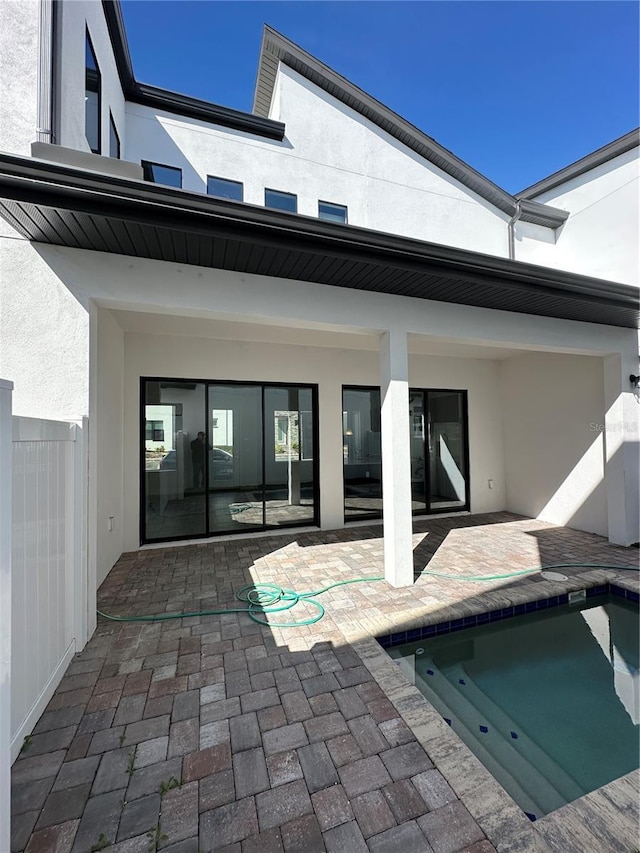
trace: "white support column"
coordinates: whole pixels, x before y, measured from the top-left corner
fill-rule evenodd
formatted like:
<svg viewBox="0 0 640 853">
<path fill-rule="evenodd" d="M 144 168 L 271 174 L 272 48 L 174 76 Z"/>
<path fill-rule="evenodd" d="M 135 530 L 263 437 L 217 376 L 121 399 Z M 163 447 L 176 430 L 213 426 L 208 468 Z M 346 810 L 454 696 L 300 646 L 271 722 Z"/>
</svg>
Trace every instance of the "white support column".
<svg viewBox="0 0 640 853">
<path fill-rule="evenodd" d="M 406 331 L 390 330 L 380 334 L 381 431 L 385 578 L 392 586 L 399 587 L 411 585 L 414 581 L 412 535 L 409 410 L 408 389 L 408 353 Z"/>
<path fill-rule="evenodd" d="M 10 850 L 10 831 L 11 705 L 11 539 L 12 517 L 12 397 L 13 383 L 0 379 L 0 473 L 0 559 L 0 850 Z"/>
<path fill-rule="evenodd" d="M 319 382 L 318 393 L 319 427 L 319 451 L 320 463 L 318 467 L 320 479 L 320 519 L 321 529 L 326 530 L 338 529 L 344 527 L 343 462 L 342 390 L 339 378 L 335 380 Z"/>
<path fill-rule="evenodd" d="M 639 427 L 640 411 L 640 393 L 632 388 L 629 376 L 638 374 L 638 361 L 635 352 L 621 355 L 617 354 L 604 357 L 605 423 L 605 479 L 608 515 L 608 535 L 610 543 L 628 546 L 640 540 L 639 521 L 639 510 L 640 431 Z"/>
</svg>

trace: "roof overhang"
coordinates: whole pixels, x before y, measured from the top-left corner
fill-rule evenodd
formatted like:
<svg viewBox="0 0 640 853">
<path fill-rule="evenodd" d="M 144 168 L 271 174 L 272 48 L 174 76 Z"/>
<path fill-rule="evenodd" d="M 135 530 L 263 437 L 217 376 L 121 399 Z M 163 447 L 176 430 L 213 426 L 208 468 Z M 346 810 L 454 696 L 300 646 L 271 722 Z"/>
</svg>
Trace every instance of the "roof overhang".
<svg viewBox="0 0 640 853">
<path fill-rule="evenodd" d="M 630 328 L 638 326 L 638 290 L 630 286 L 436 244 L 224 200 L 141 181 L 115 177 L 13 155 L 0 155 L 0 213 L 24 238 L 41 243 L 296 280 L 339 287 Z"/>
<path fill-rule="evenodd" d="M 103 9 L 125 100 L 152 108 L 263 137 L 280 141 L 284 138 L 285 124 L 260 116 L 247 113 L 164 89 L 140 83 L 135 79 L 119 0 L 102 0 Z"/>
<path fill-rule="evenodd" d="M 560 170 L 518 193 L 516 197 L 520 199 L 531 199 L 564 184 L 577 177 L 631 150 L 640 146 L 640 128 L 636 128 L 628 133 Z"/>
<path fill-rule="evenodd" d="M 513 216 L 516 211 L 516 199 L 409 122 L 270 27 L 265 25 L 254 97 L 253 114 L 268 117 L 279 63 L 284 63 L 305 78 L 373 123 L 506 214 Z M 531 201 L 526 207 L 522 207 L 519 218 L 523 221 L 552 228 L 560 227 L 569 216 L 569 212 Z"/>
</svg>

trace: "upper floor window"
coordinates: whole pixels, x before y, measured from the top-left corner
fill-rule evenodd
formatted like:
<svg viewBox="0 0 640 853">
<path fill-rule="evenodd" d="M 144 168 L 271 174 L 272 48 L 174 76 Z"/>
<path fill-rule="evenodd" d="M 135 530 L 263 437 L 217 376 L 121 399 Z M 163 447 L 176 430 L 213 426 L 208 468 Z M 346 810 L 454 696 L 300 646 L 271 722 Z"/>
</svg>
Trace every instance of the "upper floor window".
<svg viewBox="0 0 640 853">
<path fill-rule="evenodd" d="M 178 188 L 182 188 L 182 172 L 180 168 L 165 165 L 142 160 L 141 164 L 143 168 L 143 176 L 145 180 L 156 183 L 170 186 Z"/>
<path fill-rule="evenodd" d="M 92 152 L 99 154 L 101 150 L 100 140 L 101 134 L 101 124 L 100 120 L 101 108 L 101 76 L 89 34 L 87 30 L 85 48 L 85 134 Z"/>
<path fill-rule="evenodd" d="M 347 224 L 347 208 L 348 207 L 323 201 L 319 201 L 318 206 L 318 216 L 320 219 Z"/>
<path fill-rule="evenodd" d="M 243 183 L 213 176 L 207 176 L 207 193 L 215 197 L 243 202 Z"/>
<path fill-rule="evenodd" d="M 109 155 L 110 157 L 119 159 L 121 155 L 121 150 L 120 141 L 115 124 L 112 114 L 110 112 L 109 142 Z"/>
<path fill-rule="evenodd" d="M 265 189 L 265 206 L 269 208 L 296 213 L 297 211 L 297 195 L 270 189 Z"/>
</svg>

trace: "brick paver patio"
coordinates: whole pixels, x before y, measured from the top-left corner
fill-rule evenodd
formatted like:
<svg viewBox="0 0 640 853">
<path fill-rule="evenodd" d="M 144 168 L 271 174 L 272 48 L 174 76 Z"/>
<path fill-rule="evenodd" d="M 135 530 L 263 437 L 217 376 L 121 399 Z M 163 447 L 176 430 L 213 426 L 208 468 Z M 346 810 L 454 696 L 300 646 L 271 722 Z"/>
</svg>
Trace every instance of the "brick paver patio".
<svg viewBox="0 0 640 853">
<path fill-rule="evenodd" d="M 499 601 L 546 582 L 539 576 L 480 585 L 421 576 L 413 588 L 395 590 L 382 583 L 343 586 L 322 596 L 327 615 L 316 625 L 291 629 L 260 626 L 238 613 L 151 623 L 119 623 L 103 620 L 84 651 L 76 656 L 13 769 L 12 853 L 87 853 L 107 848 L 110 853 L 208 853 L 316 853 L 451 853 L 559 849 L 511 829 L 508 838 L 481 809 L 473 817 L 464 802 L 471 776 L 458 786 L 454 773 L 444 773 L 452 757 L 433 747 L 411 725 L 411 703 L 391 698 L 357 640 L 384 630 L 404 630 L 454 604 L 472 613 L 489 597 Z M 382 574 L 381 528 L 373 525 L 326 533 L 288 534 L 142 551 L 123 555 L 99 591 L 100 607 L 109 613 L 138 615 L 234 607 L 234 591 L 251 582 L 270 582 L 304 591 L 339 580 Z M 488 573 L 565 561 L 637 564 L 637 551 L 611 547 L 602 538 L 505 514 L 417 522 L 415 538 L 415 567 L 461 574 Z M 314 612 L 308 605 L 298 605 L 296 619 Z M 566 570 L 572 578 L 585 570 Z"/>
</svg>

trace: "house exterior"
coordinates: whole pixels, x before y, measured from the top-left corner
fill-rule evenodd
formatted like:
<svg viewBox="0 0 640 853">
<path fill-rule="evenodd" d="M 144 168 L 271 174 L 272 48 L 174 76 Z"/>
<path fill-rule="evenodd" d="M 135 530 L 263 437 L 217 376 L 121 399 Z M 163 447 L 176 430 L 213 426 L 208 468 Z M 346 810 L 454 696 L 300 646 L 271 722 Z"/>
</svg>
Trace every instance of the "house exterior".
<svg viewBox="0 0 640 853">
<path fill-rule="evenodd" d="M 638 396 L 628 377 L 638 374 L 638 131 L 512 197 L 432 139 L 272 29 L 265 27 L 251 115 L 141 84 L 134 77 L 118 2 L 28 1 L 0 5 L 0 83 L 4 116 L 0 127 L 1 377 L 14 382 L 14 412 L 21 416 L 88 421 L 88 612 L 92 621 L 96 590 L 122 552 L 157 543 L 313 525 L 329 530 L 362 520 L 384 517 L 386 575 L 397 587 L 413 582 L 412 515 L 507 510 L 592 532 L 624 546 L 638 541 Z"/>
</svg>

